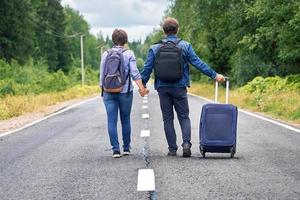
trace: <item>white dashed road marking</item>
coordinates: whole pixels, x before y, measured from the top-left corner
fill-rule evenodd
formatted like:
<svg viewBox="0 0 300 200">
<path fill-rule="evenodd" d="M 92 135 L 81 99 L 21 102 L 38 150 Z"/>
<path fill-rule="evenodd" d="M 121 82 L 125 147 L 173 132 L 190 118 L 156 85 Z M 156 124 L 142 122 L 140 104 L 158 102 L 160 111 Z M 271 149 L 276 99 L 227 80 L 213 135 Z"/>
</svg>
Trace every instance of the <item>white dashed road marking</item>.
<svg viewBox="0 0 300 200">
<path fill-rule="evenodd" d="M 150 135 L 150 130 L 141 130 L 141 137 L 149 137 Z"/>
<path fill-rule="evenodd" d="M 154 173 L 153 169 L 139 169 L 138 174 L 138 180 L 137 187 L 137 191 L 155 191 L 155 180 Z"/>
<path fill-rule="evenodd" d="M 149 118 L 149 114 L 142 114 L 142 118 L 144 119 L 148 119 Z"/>
<path fill-rule="evenodd" d="M 149 192 L 150 196 L 150 199 L 157 199 L 155 198 L 155 178 L 153 169 L 139 169 L 138 173 L 137 190 L 138 191 L 145 191 Z M 141 132 L 140 136 L 145 139 L 144 140 L 143 153 L 145 165 L 147 167 L 149 166 L 148 153 L 147 148 L 148 144 L 145 138 L 150 136 L 150 130 L 146 129 L 148 130 L 141 130 Z M 149 127 L 145 124 L 147 124 L 149 118 L 149 114 L 148 113 L 144 113 L 143 115 L 142 113 L 142 119 L 148 119 L 144 121 L 144 126 L 147 127 Z M 147 94 L 144 98 L 143 96 L 143 103 L 146 104 L 148 103 L 148 96 Z M 143 109 L 147 109 L 148 107 L 147 105 L 143 105 L 142 108 Z"/>
</svg>

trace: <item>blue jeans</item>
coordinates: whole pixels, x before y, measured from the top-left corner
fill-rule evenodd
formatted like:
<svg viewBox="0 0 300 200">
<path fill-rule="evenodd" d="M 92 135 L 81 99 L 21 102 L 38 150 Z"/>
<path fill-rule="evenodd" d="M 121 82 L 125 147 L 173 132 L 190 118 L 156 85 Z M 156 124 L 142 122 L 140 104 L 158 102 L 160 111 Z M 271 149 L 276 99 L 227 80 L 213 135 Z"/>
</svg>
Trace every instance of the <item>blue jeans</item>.
<svg viewBox="0 0 300 200">
<path fill-rule="evenodd" d="M 191 146 L 191 124 L 189 116 L 189 108 L 187 94 L 187 89 L 184 87 L 165 87 L 157 89 L 160 101 L 160 103 L 164 124 L 164 129 L 166 137 L 169 147 L 169 151 L 177 151 L 178 147 L 176 143 L 176 133 L 174 127 L 174 115 L 173 108 L 175 108 L 180 125 L 181 128 L 183 144 L 188 143 L 189 146 Z"/>
<path fill-rule="evenodd" d="M 130 116 L 133 98 L 133 92 L 128 93 L 130 94 L 124 93 L 108 93 L 104 92 L 103 97 L 103 99 L 105 106 L 107 114 L 108 131 L 111 145 L 113 151 L 119 151 L 120 149 L 119 145 L 117 127 L 118 117 L 118 113 L 120 110 L 120 116 L 122 128 L 123 150 L 125 151 L 129 151 L 130 149 L 131 135 L 131 127 Z"/>
</svg>

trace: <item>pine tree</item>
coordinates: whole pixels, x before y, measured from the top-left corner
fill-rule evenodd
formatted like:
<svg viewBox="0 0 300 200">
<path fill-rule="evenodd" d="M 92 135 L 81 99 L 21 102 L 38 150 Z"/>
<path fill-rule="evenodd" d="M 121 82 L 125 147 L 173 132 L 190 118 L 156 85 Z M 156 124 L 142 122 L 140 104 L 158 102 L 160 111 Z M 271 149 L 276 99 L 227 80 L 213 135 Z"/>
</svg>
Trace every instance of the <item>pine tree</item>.
<svg viewBox="0 0 300 200">
<path fill-rule="evenodd" d="M 41 57 L 45 58 L 49 67 L 49 71 L 57 71 L 61 69 L 65 72 L 69 71 L 70 58 L 70 54 L 69 50 L 67 46 L 67 39 L 65 33 L 65 28 L 66 26 L 65 21 L 65 17 L 63 8 L 61 5 L 59 0 L 43 0 L 39 7 L 37 12 L 38 16 L 38 21 L 39 25 L 37 28 L 37 40 L 39 51 L 38 58 Z"/>
<path fill-rule="evenodd" d="M 21 0 L 23 1 L 15 0 L 0 0 L 0 5 L 0 57 L 10 62 L 13 58 L 21 63 L 26 62 L 32 55 L 34 51 L 35 24 L 32 20 L 34 14 L 29 0 Z"/>
</svg>

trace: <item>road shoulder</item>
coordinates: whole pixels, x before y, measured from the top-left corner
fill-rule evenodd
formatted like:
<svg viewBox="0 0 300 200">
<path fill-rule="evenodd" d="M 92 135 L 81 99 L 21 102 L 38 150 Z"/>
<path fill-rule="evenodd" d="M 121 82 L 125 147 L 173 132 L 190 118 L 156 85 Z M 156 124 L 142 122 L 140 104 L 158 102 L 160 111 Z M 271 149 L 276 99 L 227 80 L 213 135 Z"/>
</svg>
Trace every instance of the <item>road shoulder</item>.
<svg viewBox="0 0 300 200">
<path fill-rule="evenodd" d="M 254 117 L 263 119 L 263 120 L 278 124 L 280 125 L 281 124 L 284 126 L 289 126 L 293 129 L 297 129 L 296 130 L 298 133 L 300 129 L 300 124 L 284 121 L 282 120 L 269 115 L 267 113 L 257 112 L 252 111 L 246 108 L 239 108 L 239 112 L 240 111 L 246 114 L 250 115 Z M 193 93 L 188 93 L 189 95 L 194 97 L 199 98 L 210 103 L 213 103 L 214 101 L 205 97 L 199 96 Z"/>
<path fill-rule="evenodd" d="M 15 130 L 33 122 L 49 115 L 59 111 L 68 107 L 88 99 L 93 98 L 100 95 L 96 94 L 98 95 L 93 95 L 85 97 L 78 98 L 62 102 L 56 103 L 55 105 L 47 106 L 46 106 L 39 111 L 37 112 L 26 113 L 26 114 L 16 117 L 5 120 L 1 120 L 0 123 L 0 134 L 2 134 L 6 132 Z"/>
</svg>

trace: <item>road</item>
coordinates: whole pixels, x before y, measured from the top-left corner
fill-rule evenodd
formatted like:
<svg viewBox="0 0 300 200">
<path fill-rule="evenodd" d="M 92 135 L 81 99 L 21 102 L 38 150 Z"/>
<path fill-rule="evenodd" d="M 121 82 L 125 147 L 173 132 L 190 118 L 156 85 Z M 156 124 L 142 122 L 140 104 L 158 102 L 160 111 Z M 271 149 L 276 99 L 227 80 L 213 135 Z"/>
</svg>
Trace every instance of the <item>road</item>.
<svg viewBox="0 0 300 200">
<path fill-rule="evenodd" d="M 237 153 L 234 159 L 230 159 L 228 154 L 207 154 L 207 158 L 203 159 L 200 154 L 198 147 L 198 124 L 201 107 L 205 101 L 193 96 L 189 97 L 192 125 L 192 158 L 182 158 L 180 148 L 177 157 L 170 157 L 166 156 L 168 150 L 164 134 L 158 97 L 155 91 L 151 91 L 146 104 L 136 91 L 134 95 L 134 104 L 132 112 L 132 155 L 118 159 L 112 159 L 106 126 L 106 114 L 101 98 L 86 103 L 50 118 L 23 130 L 0 138 L 0 200 L 43 199 L 84 199 L 111 200 L 126 199 L 130 200 L 157 199 L 161 200 L 196 199 L 300 199 L 300 134 L 263 120 L 239 112 L 238 123 L 238 136 Z M 137 191 L 137 184 L 138 170 L 146 168 L 153 169 L 155 176 L 155 193 Z M 148 139 L 140 138 L 140 131 L 148 127 L 151 134 Z M 176 118 L 176 127 L 179 146 L 181 143 L 181 136 L 179 125 Z M 142 119 L 142 114 L 149 113 L 150 119 Z M 148 109 L 142 109 L 142 105 L 148 105 Z"/>
</svg>

